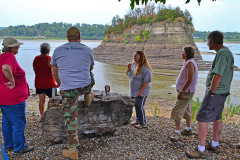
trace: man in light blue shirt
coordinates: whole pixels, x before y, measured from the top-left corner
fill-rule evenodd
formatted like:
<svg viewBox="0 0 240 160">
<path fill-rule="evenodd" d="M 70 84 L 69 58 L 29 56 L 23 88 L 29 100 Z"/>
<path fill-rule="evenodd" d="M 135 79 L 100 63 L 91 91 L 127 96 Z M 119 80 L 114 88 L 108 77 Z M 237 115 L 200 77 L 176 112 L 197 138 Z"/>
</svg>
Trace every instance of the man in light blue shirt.
<svg viewBox="0 0 240 160">
<path fill-rule="evenodd" d="M 60 46 L 56 48 L 53 54 L 51 61 L 53 75 L 56 81 L 58 86 L 60 86 L 60 92 L 63 98 L 63 114 L 65 121 L 65 125 L 67 133 L 69 149 L 67 150 L 63 150 L 63 157 L 71 159 L 78 159 L 78 153 L 77 151 L 78 141 L 77 116 L 78 118 L 77 109 L 77 105 L 76 103 L 77 99 L 80 95 L 84 94 L 84 102 L 86 106 L 90 105 L 94 97 L 93 92 L 92 94 L 91 89 L 95 83 L 91 70 L 93 69 L 94 63 L 94 59 L 93 54 L 90 48 L 85 45 L 81 43 L 81 39 L 80 30 L 75 27 L 71 27 L 67 32 L 67 37 L 69 42 Z"/>
</svg>

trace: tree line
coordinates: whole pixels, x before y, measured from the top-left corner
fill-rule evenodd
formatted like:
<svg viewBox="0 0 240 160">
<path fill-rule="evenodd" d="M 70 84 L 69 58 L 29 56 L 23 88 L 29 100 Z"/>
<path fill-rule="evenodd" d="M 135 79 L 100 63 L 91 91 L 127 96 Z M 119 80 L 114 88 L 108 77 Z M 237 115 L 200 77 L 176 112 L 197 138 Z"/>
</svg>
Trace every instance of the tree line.
<svg viewBox="0 0 240 160">
<path fill-rule="evenodd" d="M 117 15 L 112 21 L 112 25 L 111 26 L 107 25 L 95 24 L 91 25 L 82 23 L 81 25 L 78 23 L 74 25 L 66 23 L 57 23 L 55 22 L 51 24 L 47 23 L 41 23 L 30 26 L 21 25 L 15 26 L 4 27 L 0 27 L 0 37 L 11 36 L 16 36 L 35 37 L 56 38 L 66 38 L 66 32 L 69 28 L 73 26 L 77 26 L 81 31 L 82 39 L 96 40 L 100 40 L 104 39 L 104 32 L 106 33 L 105 34 L 110 32 L 111 29 L 113 33 L 114 28 L 115 26 L 115 32 L 118 32 L 119 27 L 116 26 L 118 26 L 119 18 Z M 207 36 L 210 32 L 211 31 L 195 31 L 193 34 L 193 38 L 196 39 L 200 39 L 204 41 L 205 41 Z M 225 39 L 234 40 L 240 40 L 240 33 L 238 32 L 224 32 L 224 37 Z M 127 23 L 125 18 L 124 25 L 129 27 Z M 129 22 L 130 19 L 127 20 Z M 139 23 L 143 21 L 138 22 Z"/>
<path fill-rule="evenodd" d="M 224 39 L 233 40 L 240 40 L 240 33 L 238 32 L 225 32 L 223 33 L 224 35 Z M 195 31 L 193 34 L 193 38 L 196 39 L 201 39 L 205 41 L 206 39 L 207 41 L 207 35 L 211 32 L 209 31 Z"/>
<path fill-rule="evenodd" d="M 122 18 L 121 18 L 117 15 L 113 17 L 111 26 L 110 26 L 105 30 L 104 35 L 107 35 L 112 33 L 117 34 L 121 34 L 123 33 L 125 29 L 130 28 L 134 25 L 137 24 L 139 25 L 146 24 L 152 25 L 153 23 L 162 21 L 166 21 L 170 22 L 175 20 L 182 21 L 188 24 L 192 24 L 192 17 L 189 11 L 187 10 L 183 11 L 178 7 L 174 8 L 171 6 L 166 7 L 166 6 L 159 4 L 157 6 L 153 3 L 149 3 L 149 4 L 140 8 L 136 8 L 133 10 L 129 9 L 129 10 L 126 15 Z"/>
<path fill-rule="evenodd" d="M 74 24 L 75 25 L 68 23 L 61 23 L 63 22 L 57 23 L 55 22 L 51 24 L 47 23 L 41 23 L 30 26 L 23 25 L 11 26 L 5 28 L 1 30 L 0 31 L 0 37 L 9 36 L 13 36 L 32 37 L 36 37 L 55 38 L 66 38 L 66 33 L 69 28 L 73 26 L 75 26 L 80 29 L 81 33 L 82 39 L 90 40 L 103 39 L 104 37 L 104 32 L 108 26 L 109 25 L 93 24 L 92 25 L 83 23 L 82 24 L 78 23 Z"/>
</svg>

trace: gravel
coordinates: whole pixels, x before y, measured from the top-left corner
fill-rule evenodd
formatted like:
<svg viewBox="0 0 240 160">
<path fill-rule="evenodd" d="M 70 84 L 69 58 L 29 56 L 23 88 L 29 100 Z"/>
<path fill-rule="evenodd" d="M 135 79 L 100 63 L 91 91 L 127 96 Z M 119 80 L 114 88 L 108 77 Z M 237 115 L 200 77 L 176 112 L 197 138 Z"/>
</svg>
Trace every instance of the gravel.
<svg viewBox="0 0 240 160">
<path fill-rule="evenodd" d="M 79 155 L 79 159 L 105 160 L 106 159 L 110 160 L 113 159 L 117 160 L 136 159 L 187 159 L 185 152 L 189 150 L 193 150 L 198 144 L 197 123 L 193 121 L 192 127 L 193 135 L 188 137 L 186 136 L 181 136 L 180 140 L 174 143 L 169 140 L 170 135 L 174 130 L 174 124 L 170 119 L 161 117 L 147 117 L 148 127 L 147 129 L 137 129 L 130 125 L 124 126 L 117 131 L 115 135 L 82 139 L 80 140 Z M 36 159 L 45 160 L 65 160 L 61 154 L 63 149 L 67 148 L 66 142 L 63 144 L 50 144 L 45 141 L 42 135 L 41 124 L 38 120 L 39 116 L 27 116 L 26 137 L 27 145 L 31 145 L 35 147 L 34 151 L 20 155 L 14 155 L 13 152 L 7 152 L 9 159 L 14 160 L 32 160 Z M 239 143 L 240 137 L 240 125 L 224 124 L 220 142 L 221 152 L 220 154 L 211 153 L 210 151 L 207 151 L 208 159 L 240 159 L 240 149 L 233 145 Z M 206 141 L 210 141 L 212 136 L 212 124 L 209 124 L 209 134 Z M 3 145 L 3 140 L 1 128 L 2 128 L 0 123 L 0 140 Z"/>
</svg>

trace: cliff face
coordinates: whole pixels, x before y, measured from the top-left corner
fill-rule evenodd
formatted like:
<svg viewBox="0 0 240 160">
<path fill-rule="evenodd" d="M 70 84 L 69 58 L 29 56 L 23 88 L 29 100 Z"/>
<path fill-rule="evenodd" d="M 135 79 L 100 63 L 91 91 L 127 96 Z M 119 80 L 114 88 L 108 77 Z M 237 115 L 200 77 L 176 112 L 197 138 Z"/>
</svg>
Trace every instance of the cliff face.
<svg viewBox="0 0 240 160">
<path fill-rule="evenodd" d="M 144 24 L 140 26 L 136 25 L 129 29 L 125 30 L 123 34 L 116 35 L 112 34 L 108 37 L 109 41 L 107 44 L 104 40 L 97 48 L 93 49 L 94 56 L 96 60 L 112 64 L 122 65 L 126 65 L 133 60 L 133 53 L 139 50 L 143 50 L 146 54 L 150 64 L 154 68 L 177 69 L 181 69 L 183 62 L 181 56 L 182 50 L 184 46 L 192 46 L 195 50 L 195 60 L 197 63 L 200 70 L 206 67 L 202 59 L 198 49 L 193 40 L 192 34 L 194 31 L 193 25 L 183 22 L 175 21 L 173 22 L 163 22 L 153 23 L 152 25 Z M 134 37 L 140 34 L 141 31 L 144 32 L 146 31 L 149 30 L 149 38 L 145 41 L 137 43 Z M 125 44 L 125 40 L 129 41 Z"/>
</svg>

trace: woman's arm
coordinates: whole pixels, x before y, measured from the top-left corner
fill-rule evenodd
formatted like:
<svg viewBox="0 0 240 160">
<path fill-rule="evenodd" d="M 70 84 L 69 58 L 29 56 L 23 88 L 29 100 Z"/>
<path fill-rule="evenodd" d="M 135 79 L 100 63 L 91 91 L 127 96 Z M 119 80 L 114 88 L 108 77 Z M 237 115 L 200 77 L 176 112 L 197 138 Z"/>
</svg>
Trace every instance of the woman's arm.
<svg viewBox="0 0 240 160">
<path fill-rule="evenodd" d="M 150 82 L 143 82 L 139 92 L 138 92 L 137 96 L 142 96 L 142 94 L 143 92 Z"/>
<path fill-rule="evenodd" d="M 182 96 L 186 89 L 188 88 L 192 81 L 195 70 L 193 63 L 189 62 L 186 67 L 187 69 L 187 80 L 181 90 L 181 92 L 179 92 L 177 97 L 178 99 L 182 99 Z"/>
<path fill-rule="evenodd" d="M 131 72 L 132 63 L 129 63 L 126 70 L 126 75 L 129 76 L 128 73 L 130 70 Z"/>
<path fill-rule="evenodd" d="M 51 67 L 50 63 L 51 61 L 51 56 L 48 60 L 48 65 L 50 69 Z"/>
<path fill-rule="evenodd" d="M 9 89 L 13 89 L 15 86 L 15 80 L 13 76 L 12 70 L 10 66 L 6 64 L 5 63 L 2 67 L 2 70 L 5 76 L 9 81 L 8 83 L 4 83 Z"/>
</svg>

